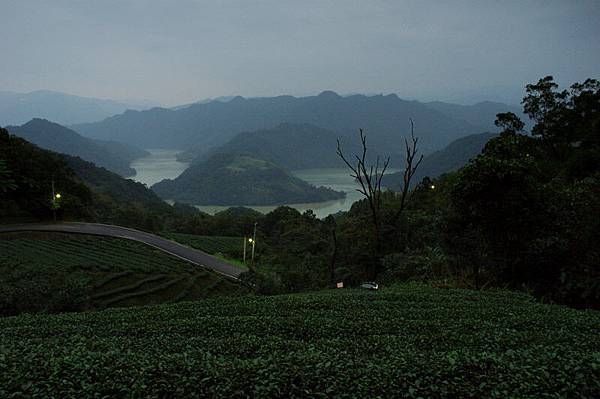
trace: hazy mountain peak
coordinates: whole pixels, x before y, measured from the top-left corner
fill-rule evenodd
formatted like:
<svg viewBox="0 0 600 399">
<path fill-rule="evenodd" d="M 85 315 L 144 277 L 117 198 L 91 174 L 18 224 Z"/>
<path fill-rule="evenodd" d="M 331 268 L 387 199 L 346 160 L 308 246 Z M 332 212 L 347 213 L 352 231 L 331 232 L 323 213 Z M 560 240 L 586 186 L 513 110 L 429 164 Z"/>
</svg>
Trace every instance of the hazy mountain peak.
<svg viewBox="0 0 600 399">
<path fill-rule="evenodd" d="M 10 92 L 4 91 L 0 93 L 0 125 L 19 125 L 25 123 L 33 118 L 41 118 L 51 120 L 66 125 L 88 122 L 99 121 L 116 114 L 120 114 L 128 109 L 149 109 L 149 103 L 141 104 L 127 103 L 111 100 L 86 97 L 48 90 L 38 90 L 26 93 Z"/>
<path fill-rule="evenodd" d="M 326 91 L 322 91 L 318 96 L 318 97 L 323 98 L 335 98 L 333 99 L 341 98 L 341 96 L 335 92 L 330 90 L 324 90 Z"/>
<path fill-rule="evenodd" d="M 145 152 L 127 145 L 119 143 L 95 140 L 87 138 L 68 128 L 46 119 L 34 118 L 21 126 L 7 126 L 10 133 L 23 138 L 42 148 L 73 156 L 77 156 L 87 161 L 92 162 L 124 176 L 130 176 L 136 172 L 128 165 L 132 159 L 145 155 Z"/>
</svg>

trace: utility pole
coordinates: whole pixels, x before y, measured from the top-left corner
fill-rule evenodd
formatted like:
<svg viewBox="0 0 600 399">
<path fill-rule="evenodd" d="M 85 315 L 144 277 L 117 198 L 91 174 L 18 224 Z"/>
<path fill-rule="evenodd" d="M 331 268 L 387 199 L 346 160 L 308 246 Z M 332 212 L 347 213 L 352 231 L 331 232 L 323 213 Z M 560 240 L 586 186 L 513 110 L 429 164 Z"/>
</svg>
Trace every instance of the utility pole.
<svg viewBox="0 0 600 399">
<path fill-rule="evenodd" d="M 52 192 L 51 205 L 53 213 L 53 219 L 55 223 L 56 221 L 56 205 L 55 200 L 56 202 L 55 190 L 54 173 L 52 176 L 52 183 L 51 181 L 52 187 Z"/>
<path fill-rule="evenodd" d="M 252 262 L 254 262 L 255 249 L 256 237 L 257 222 L 255 222 L 254 225 L 254 229 L 252 243 Z"/>
<path fill-rule="evenodd" d="M 243 241 L 243 262 L 245 265 L 246 259 L 246 249 L 247 245 L 246 240 L 247 242 L 247 238 L 248 237 L 244 236 Z"/>
</svg>

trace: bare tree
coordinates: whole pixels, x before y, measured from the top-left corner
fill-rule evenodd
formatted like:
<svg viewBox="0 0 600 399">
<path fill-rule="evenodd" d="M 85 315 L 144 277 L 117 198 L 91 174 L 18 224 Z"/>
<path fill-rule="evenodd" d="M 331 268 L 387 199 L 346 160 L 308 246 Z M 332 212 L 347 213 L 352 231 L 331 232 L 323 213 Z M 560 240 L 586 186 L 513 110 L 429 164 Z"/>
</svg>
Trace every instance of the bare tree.
<svg viewBox="0 0 600 399">
<path fill-rule="evenodd" d="M 362 129 L 359 129 L 362 148 L 362 155 L 354 154 L 355 164 L 350 161 L 343 153 L 339 140 L 337 142 L 337 154 L 341 158 L 351 171 L 351 176 L 355 178 L 360 184 L 360 188 L 355 189 L 359 192 L 366 198 L 370 209 L 373 233 L 374 247 L 374 257 L 373 255 L 374 266 L 373 275 L 375 276 L 379 271 L 380 266 L 379 257 L 381 253 L 381 184 L 383 176 L 390 162 L 389 156 L 382 163 L 378 155 L 374 165 L 367 166 L 367 152 L 366 137 Z M 411 117 L 411 134 L 410 141 L 405 137 L 405 141 L 406 157 L 405 155 L 406 166 L 403 176 L 403 186 L 400 198 L 400 203 L 399 207 L 395 213 L 393 222 L 396 224 L 405 208 L 409 198 L 409 192 L 411 180 L 422 161 L 423 154 L 416 161 L 418 139 L 414 135 L 414 123 Z"/>
<path fill-rule="evenodd" d="M 364 195 L 368 202 L 371 213 L 373 236 L 375 247 L 374 259 L 375 267 L 374 273 L 378 273 L 379 262 L 377 258 L 381 252 L 381 184 L 382 178 L 389 164 L 390 158 L 386 158 L 382 165 L 378 155 L 375 165 L 367 166 L 366 156 L 367 152 L 366 137 L 362 129 L 359 129 L 362 148 L 362 155 L 355 154 L 356 161 L 355 165 L 350 162 L 343 153 L 339 140 L 337 142 L 337 154 L 351 170 L 351 176 L 355 178 L 359 183 L 361 187 L 356 189 L 359 192 Z"/>
<path fill-rule="evenodd" d="M 415 137 L 414 132 L 414 123 L 411 117 L 409 118 L 411 126 L 411 142 L 405 137 L 405 169 L 403 175 L 403 185 L 400 198 L 400 204 L 395 215 L 394 222 L 397 223 L 407 204 L 409 193 L 411 180 L 423 159 L 423 155 L 421 155 L 415 163 L 415 159 L 418 149 L 418 138 Z"/>
</svg>

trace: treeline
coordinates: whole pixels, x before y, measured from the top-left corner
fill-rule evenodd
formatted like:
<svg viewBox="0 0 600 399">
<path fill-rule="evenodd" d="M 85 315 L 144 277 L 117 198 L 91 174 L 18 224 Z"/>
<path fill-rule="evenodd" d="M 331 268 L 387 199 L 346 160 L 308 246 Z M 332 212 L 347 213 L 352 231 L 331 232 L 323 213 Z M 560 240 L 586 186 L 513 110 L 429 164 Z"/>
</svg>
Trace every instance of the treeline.
<svg viewBox="0 0 600 399">
<path fill-rule="evenodd" d="M 60 209 L 62 219 L 102 221 L 157 232 L 176 232 L 206 235 L 251 235 L 257 222 L 256 262 L 245 277 L 261 293 L 293 292 L 332 287 L 339 280 L 350 286 L 370 278 L 382 283 L 418 281 L 444 287 L 492 288 L 499 287 L 530 291 L 544 300 L 580 307 L 598 307 L 600 303 L 600 250 L 597 243 L 600 232 L 600 82 L 592 80 L 572 85 L 569 90 L 560 91 L 550 76 L 534 84 L 527 86 L 523 106 L 525 113 L 536 123 L 530 134 L 523 132 L 523 122 L 513 113 L 498 114 L 496 122 L 503 132 L 487 144 L 481 154 L 461 169 L 433 181 L 425 177 L 409 194 L 405 209 L 400 213 L 401 193 L 382 191 L 380 199 L 378 237 L 373 234 L 371 208 L 366 200 L 355 202 L 350 211 L 319 220 L 309 211 L 302 214 L 288 207 L 281 207 L 266 215 L 243 208 L 233 208 L 212 217 L 186 205 L 168 206 L 144 186 L 92 168 L 86 175 L 77 163 L 36 147 L 3 131 L 0 135 L 0 216 L 5 218 L 17 215 L 41 219 L 52 218 L 48 202 L 52 175 L 66 195 Z"/>
<path fill-rule="evenodd" d="M 348 213 L 320 221 L 309 212 L 302 215 L 290 208 L 281 208 L 262 218 L 259 224 L 260 240 L 260 258 L 253 278 L 267 292 L 294 291 L 332 286 L 337 280 L 352 284 L 374 276 L 381 282 L 416 280 L 443 286 L 464 286 L 472 288 L 501 287 L 530 291 L 544 300 L 582 307 L 598 307 L 600 303 L 600 250 L 596 242 L 600 236 L 600 82 L 591 79 L 571 86 L 569 90 L 559 91 L 551 76 L 528 86 L 523 103 L 524 111 L 535 123 L 530 135 L 523 131 L 524 123 L 513 113 L 498 114 L 496 123 L 504 131 L 486 145 L 482 153 L 457 172 L 445 175 L 434 181 L 425 178 L 411 193 L 407 209 L 396 219 L 400 205 L 400 193 L 384 192 L 381 197 L 381 244 L 377 246 L 370 228 L 372 221 L 367 200 L 356 202 Z"/>
</svg>

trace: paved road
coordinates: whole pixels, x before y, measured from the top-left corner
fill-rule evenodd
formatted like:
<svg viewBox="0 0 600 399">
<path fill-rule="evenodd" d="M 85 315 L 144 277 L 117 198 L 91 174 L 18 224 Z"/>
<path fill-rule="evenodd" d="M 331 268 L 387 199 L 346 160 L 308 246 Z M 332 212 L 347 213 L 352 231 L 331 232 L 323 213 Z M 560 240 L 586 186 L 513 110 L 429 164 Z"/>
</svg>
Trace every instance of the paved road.
<svg viewBox="0 0 600 399">
<path fill-rule="evenodd" d="M 207 268 L 224 275 L 237 279 L 241 273 L 246 270 L 225 262 L 199 250 L 194 249 L 164 238 L 152 234 L 129 228 L 112 225 L 89 223 L 49 223 L 47 224 L 31 224 L 9 225 L 0 225 L 0 233 L 5 232 L 30 231 L 44 231 L 88 234 L 123 238 L 141 242 L 200 266 Z"/>
</svg>

